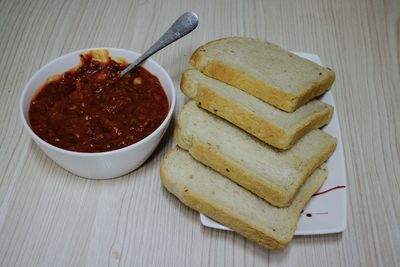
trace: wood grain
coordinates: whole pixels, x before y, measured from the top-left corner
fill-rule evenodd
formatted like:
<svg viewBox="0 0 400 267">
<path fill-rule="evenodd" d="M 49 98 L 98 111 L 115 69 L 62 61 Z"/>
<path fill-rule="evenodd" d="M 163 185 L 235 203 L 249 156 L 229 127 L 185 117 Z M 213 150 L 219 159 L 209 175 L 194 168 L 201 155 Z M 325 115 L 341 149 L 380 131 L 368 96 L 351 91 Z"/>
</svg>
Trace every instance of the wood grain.
<svg viewBox="0 0 400 267">
<path fill-rule="evenodd" d="M 400 118 L 400 45 L 400 4 L 398 0 L 375 1 L 367 0 L 246 1 L 242 0 L 226 1 L 151 1 L 137 0 L 115 1 L 61 1 L 39 0 L 35 1 L 3 0 L 0 4 L 0 200 L 0 266 L 278 266 L 397 266 L 400 261 Z M 75 176 L 59 167 L 41 152 L 31 140 L 19 121 L 18 102 L 23 87 L 32 74 L 47 62 L 67 52 L 90 47 L 118 47 L 142 51 L 158 38 L 176 17 L 187 10 L 192 10 L 200 16 L 200 25 L 194 33 L 154 56 L 155 60 L 165 67 L 172 77 L 177 89 L 182 71 L 188 67 L 187 62 L 194 49 L 209 40 L 231 35 L 250 36 L 275 42 L 290 50 L 310 52 L 320 55 L 324 63 L 336 70 L 337 78 L 333 91 L 341 124 L 349 186 L 348 229 L 342 234 L 295 238 L 287 249 L 275 252 L 266 250 L 234 233 L 219 231 L 202 227 L 198 220 L 198 214 L 185 207 L 162 188 L 159 179 L 159 167 L 162 157 L 172 145 L 171 127 L 156 151 L 144 166 L 132 173 L 121 178 L 103 181 L 86 180 Z M 177 105 L 178 111 L 186 100 L 179 91 Z"/>
</svg>

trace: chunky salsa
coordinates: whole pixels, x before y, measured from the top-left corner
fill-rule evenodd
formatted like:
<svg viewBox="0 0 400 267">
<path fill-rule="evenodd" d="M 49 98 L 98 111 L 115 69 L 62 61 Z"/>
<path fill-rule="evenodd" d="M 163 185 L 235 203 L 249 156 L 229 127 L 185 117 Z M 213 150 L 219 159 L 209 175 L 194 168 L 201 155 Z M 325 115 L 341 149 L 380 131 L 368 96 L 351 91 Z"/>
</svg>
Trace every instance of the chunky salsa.
<svg viewBox="0 0 400 267">
<path fill-rule="evenodd" d="M 29 119 L 32 130 L 45 141 L 57 147 L 72 151 L 85 152 L 101 152 L 115 150 L 137 142 L 149 135 L 161 124 L 166 117 L 169 109 L 168 99 L 158 79 L 142 67 L 138 67 L 118 80 L 118 73 L 129 65 L 125 62 L 118 62 L 110 58 L 107 53 L 107 60 L 103 61 L 95 59 L 94 54 L 81 54 L 81 64 L 77 67 L 51 79 L 42 86 L 31 102 L 29 110 Z"/>
</svg>

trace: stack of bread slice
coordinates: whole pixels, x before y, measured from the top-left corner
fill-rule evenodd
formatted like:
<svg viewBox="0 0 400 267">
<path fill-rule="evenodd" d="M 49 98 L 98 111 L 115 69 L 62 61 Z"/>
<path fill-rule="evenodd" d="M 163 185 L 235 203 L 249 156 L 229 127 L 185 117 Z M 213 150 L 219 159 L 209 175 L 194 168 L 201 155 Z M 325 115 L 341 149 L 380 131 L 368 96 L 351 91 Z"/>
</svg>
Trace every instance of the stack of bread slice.
<svg viewBox="0 0 400 267">
<path fill-rule="evenodd" d="M 294 234 L 301 211 L 311 197 L 320 187 L 327 177 L 327 168 L 325 162 L 335 150 L 336 139 L 319 129 L 330 121 L 333 113 L 333 107 L 314 98 L 330 89 L 335 77 L 333 71 L 297 56 L 271 43 L 248 38 L 233 37 L 218 40 L 205 44 L 195 51 L 189 62 L 194 68 L 184 72 L 181 82 L 181 91 L 191 99 L 180 112 L 174 136 L 178 146 L 168 153 L 162 164 L 161 171 L 162 182 L 166 188 L 188 206 L 203 213 L 248 238 L 270 249 L 282 248 L 291 240 Z"/>
</svg>

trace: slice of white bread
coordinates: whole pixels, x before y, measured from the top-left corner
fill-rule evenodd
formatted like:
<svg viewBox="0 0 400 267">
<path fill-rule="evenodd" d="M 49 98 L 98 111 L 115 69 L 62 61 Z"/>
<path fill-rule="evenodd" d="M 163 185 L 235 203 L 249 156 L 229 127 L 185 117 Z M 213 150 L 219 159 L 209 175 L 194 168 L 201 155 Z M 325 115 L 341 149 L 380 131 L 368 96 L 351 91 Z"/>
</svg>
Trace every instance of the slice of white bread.
<svg viewBox="0 0 400 267">
<path fill-rule="evenodd" d="M 310 174 L 332 154 L 336 146 L 336 139 L 321 130 L 313 130 L 302 138 L 290 150 L 278 150 L 271 147 L 226 121 L 198 107 L 194 101 L 189 101 L 180 112 L 174 135 L 178 145 L 189 152 L 194 158 L 232 180 L 276 206 L 284 207 L 289 205 L 297 192 Z"/>
<path fill-rule="evenodd" d="M 320 188 L 327 176 L 327 168 L 325 163 L 311 175 L 294 199 L 292 204 L 286 208 L 278 208 L 269 204 L 225 177 L 196 161 L 185 151 L 175 147 L 163 161 L 161 168 L 161 178 L 163 185 L 183 203 L 193 209 L 200 212 L 225 225 L 247 238 L 252 240 L 269 249 L 276 249 L 285 247 L 292 238 L 294 234 L 301 211 L 312 195 Z"/>
<path fill-rule="evenodd" d="M 333 112 L 333 107 L 318 100 L 313 100 L 291 113 L 280 110 L 241 90 L 212 78 L 206 76 L 197 70 L 192 69 L 184 72 L 181 81 L 181 89 L 185 95 L 195 100 L 199 106 L 227 120 L 263 141 L 271 145 L 280 149 L 288 149 L 303 136 L 312 130 L 319 128 L 326 124 L 331 120 Z"/>
<path fill-rule="evenodd" d="M 255 96 L 270 104 L 288 112 L 292 112 L 310 100 L 320 95 L 329 90 L 335 79 L 335 73 L 329 69 L 297 56 L 271 43 L 250 38 L 238 37 L 232 37 L 216 40 L 208 43 L 198 48 L 192 56 L 189 62 L 194 67 L 207 75 L 234 86 Z"/>
</svg>

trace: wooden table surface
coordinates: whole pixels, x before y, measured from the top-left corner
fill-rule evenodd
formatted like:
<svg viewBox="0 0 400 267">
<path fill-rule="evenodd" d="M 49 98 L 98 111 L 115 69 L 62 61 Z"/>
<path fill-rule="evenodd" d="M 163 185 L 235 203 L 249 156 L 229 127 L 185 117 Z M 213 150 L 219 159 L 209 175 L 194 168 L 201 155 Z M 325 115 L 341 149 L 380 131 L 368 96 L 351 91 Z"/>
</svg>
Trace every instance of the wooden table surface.
<svg viewBox="0 0 400 267">
<path fill-rule="evenodd" d="M 0 266 L 250 266 L 400 266 L 400 120 L 399 37 L 400 0 L 376 1 L 351 0 L 263 1 L 152 1 L 138 0 L 116 1 L 62 1 L 40 0 L 34 1 L 2 0 L 0 7 Z M 172 144 L 172 125 L 158 148 L 145 165 L 133 173 L 117 179 L 100 181 L 82 179 L 67 172 L 54 163 L 33 143 L 19 120 L 18 103 L 22 89 L 32 74 L 49 61 L 71 51 L 92 47 L 117 47 L 142 51 L 153 43 L 180 14 L 190 9 L 199 15 L 200 25 L 196 31 L 153 57 L 170 73 L 177 89 L 182 71 L 188 67 L 187 61 L 196 47 L 210 40 L 232 35 L 249 36 L 272 41 L 290 50 L 310 52 L 320 55 L 324 63 L 336 71 L 337 78 L 332 91 L 334 96 L 341 125 L 349 187 L 348 194 L 348 229 L 341 234 L 301 237 L 295 237 L 286 249 L 279 251 L 268 251 L 234 233 L 209 229 L 200 225 L 198 214 L 184 206 L 162 188 L 159 177 L 160 161 Z M 185 100 L 179 91 L 176 113 Z"/>
</svg>

